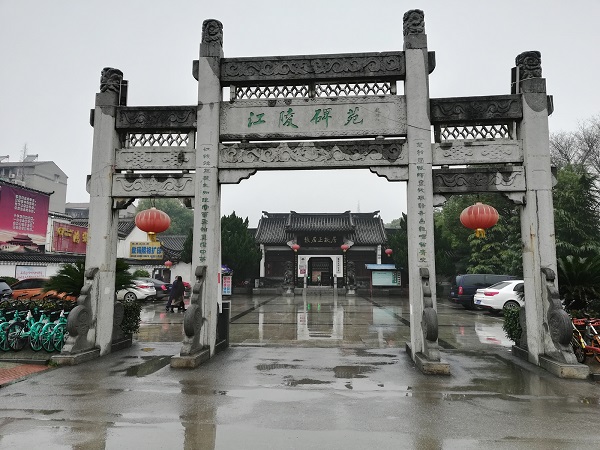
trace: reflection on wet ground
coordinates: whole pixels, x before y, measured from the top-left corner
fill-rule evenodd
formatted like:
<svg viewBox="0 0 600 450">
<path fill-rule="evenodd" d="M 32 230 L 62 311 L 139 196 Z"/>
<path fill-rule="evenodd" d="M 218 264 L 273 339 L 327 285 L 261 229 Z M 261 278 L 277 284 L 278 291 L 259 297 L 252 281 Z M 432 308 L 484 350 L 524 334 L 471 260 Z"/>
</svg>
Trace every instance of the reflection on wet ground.
<svg viewBox="0 0 600 450">
<path fill-rule="evenodd" d="M 274 296 L 234 296 L 231 300 L 230 345 L 254 346 L 333 347 L 364 348 L 379 348 L 402 347 L 410 338 L 410 310 L 408 298 L 399 297 L 348 297 L 322 294 L 290 297 Z M 475 350 L 492 346 L 509 350 L 513 343 L 504 335 L 501 316 L 494 316 L 482 311 L 467 311 L 463 308 L 446 302 L 438 302 L 438 311 L 440 334 L 439 340 L 441 348 Z M 182 337 L 183 313 L 165 313 L 163 304 L 146 304 L 142 313 L 142 326 L 136 338 L 141 342 L 165 342 L 180 341 Z"/>
</svg>

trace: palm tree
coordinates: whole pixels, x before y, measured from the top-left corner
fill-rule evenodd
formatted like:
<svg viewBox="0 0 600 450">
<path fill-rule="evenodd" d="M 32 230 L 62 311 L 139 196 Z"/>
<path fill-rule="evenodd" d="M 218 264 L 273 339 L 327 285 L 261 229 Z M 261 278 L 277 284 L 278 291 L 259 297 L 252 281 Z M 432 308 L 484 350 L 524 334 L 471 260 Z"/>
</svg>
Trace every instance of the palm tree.
<svg viewBox="0 0 600 450">
<path fill-rule="evenodd" d="M 64 292 L 70 295 L 77 297 L 80 293 L 85 281 L 85 264 L 82 260 L 74 263 L 63 264 L 56 275 L 52 276 L 44 286 L 44 291 L 54 290 L 60 293 Z M 115 292 L 132 284 L 133 276 L 128 270 L 129 266 L 126 262 L 119 258 L 116 262 L 115 285 Z"/>
</svg>

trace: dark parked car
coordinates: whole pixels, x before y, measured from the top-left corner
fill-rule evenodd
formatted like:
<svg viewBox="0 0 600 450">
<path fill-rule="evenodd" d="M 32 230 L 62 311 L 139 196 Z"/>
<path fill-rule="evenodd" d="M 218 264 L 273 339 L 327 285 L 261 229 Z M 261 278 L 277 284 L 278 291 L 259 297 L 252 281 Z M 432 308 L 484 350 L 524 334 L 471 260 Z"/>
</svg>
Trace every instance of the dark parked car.
<svg viewBox="0 0 600 450">
<path fill-rule="evenodd" d="M 478 289 L 485 288 L 502 281 L 517 279 L 515 278 L 517 277 L 509 275 L 487 274 L 466 274 L 456 276 L 452 284 L 449 296 L 449 301 L 463 305 L 464 308 L 469 309 L 474 309 L 474 296 L 477 290 Z"/>
<path fill-rule="evenodd" d="M 0 279 L 0 299 L 6 298 L 10 298 L 12 293 L 12 290 L 8 283 L 3 279 Z"/>
<path fill-rule="evenodd" d="M 170 291 L 170 284 L 158 279 L 150 278 L 139 278 L 141 279 L 149 283 L 149 284 L 153 284 L 156 291 L 156 295 L 151 299 L 161 301 L 167 299 Z"/>
</svg>

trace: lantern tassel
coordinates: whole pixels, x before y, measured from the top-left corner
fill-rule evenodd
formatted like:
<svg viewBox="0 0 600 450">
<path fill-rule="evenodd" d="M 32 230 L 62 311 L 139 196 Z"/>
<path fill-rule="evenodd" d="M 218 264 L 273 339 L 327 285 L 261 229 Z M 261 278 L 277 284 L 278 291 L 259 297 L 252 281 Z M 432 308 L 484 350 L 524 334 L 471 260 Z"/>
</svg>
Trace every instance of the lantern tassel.
<svg viewBox="0 0 600 450">
<path fill-rule="evenodd" d="M 484 238 L 485 236 L 485 230 L 481 228 L 477 228 L 475 234 L 476 237 L 479 238 Z"/>
</svg>

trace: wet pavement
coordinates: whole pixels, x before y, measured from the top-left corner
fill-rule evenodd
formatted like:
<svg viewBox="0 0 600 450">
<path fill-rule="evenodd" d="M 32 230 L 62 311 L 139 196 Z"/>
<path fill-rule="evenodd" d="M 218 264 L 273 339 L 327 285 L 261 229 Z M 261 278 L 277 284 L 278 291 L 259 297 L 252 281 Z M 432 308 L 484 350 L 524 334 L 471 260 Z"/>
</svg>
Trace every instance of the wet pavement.
<svg viewBox="0 0 600 450">
<path fill-rule="evenodd" d="M 321 295 L 304 297 L 234 296 L 231 300 L 230 347 L 195 370 L 174 370 L 169 367 L 169 358 L 180 351 L 183 313 L 166 313 L 162 304 L 144 306 L 142 327 L 131 348 L 73 367 L 50 368 L 0 388 L 0 448 L 91 449 L 365 449 L 455 449 L 564 449 L 599 448 L 600 430 L 595 421 L 600 408 L 600 384 L 589 380 L 563 380 L 512 356 L 502 329 L 502 318 L 439 301 L 441 358 L 450 363 L 451 376 L 421 375 L 403 349 L 409 337 L 409 301 L 398 297 L 350 298 Z"/>
</svg>

